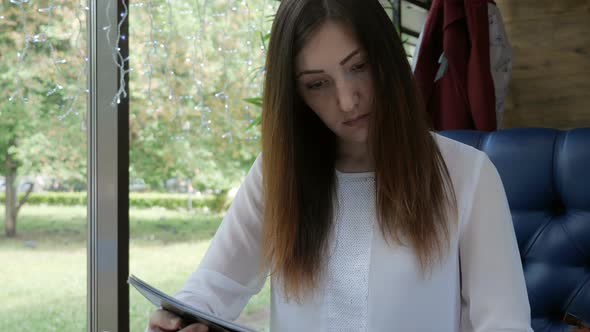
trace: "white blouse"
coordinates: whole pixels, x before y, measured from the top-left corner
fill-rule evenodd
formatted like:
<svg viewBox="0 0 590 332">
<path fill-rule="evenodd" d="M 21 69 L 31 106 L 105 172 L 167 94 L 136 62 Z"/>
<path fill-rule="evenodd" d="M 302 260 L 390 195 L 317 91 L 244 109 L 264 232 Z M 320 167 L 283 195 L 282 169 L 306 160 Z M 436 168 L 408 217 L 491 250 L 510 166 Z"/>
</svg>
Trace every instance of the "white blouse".
<svg viewBox="0 0 590 332">
<path fill-rule="evenodd" d="M 452 228 L 450 250 L 444 260 L 426 277 L 422 276 L 412 249 L 385 241 L 376 222 L 374 173 L 337 173 L 337 197 L 334 216 L 335 221 L 325 266 L 326 272 L 319 288 L 300 303 L 286 300 L 278 281 L 271 277 L 271 331 L 458 331 L 523 331 L 532 332 L 530 325 L 530 310 L 520 258 L 510 212 L 501 180 L 493 164 L 483 152 L 439 135 L 434 134 L 450 173 L 458 202 L 458 228 Z M 227 319 L 236 319 L 252 295 L 260 291 L 268 273 L 259 273 L 262 205 L 262 183 L 260 155 L 246 177 L 199 266 L 175 296 L 197 307 Z"/>
</svg>

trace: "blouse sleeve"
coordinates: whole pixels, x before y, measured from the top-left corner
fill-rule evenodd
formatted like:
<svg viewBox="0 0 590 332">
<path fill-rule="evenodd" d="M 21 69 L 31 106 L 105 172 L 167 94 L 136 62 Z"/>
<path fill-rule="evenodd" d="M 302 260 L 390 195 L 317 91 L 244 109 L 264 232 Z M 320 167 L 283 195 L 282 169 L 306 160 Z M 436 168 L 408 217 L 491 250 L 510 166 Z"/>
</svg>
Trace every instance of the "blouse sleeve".
<svg viewBox="0 0 590 332">
<path fill-rule="evenodd" d="M 226 319 L 233 320 L 237 318 L 248 301 L 253 295 L 259 292 L 266 281 L 267 272 L 259 269 L 262 213 L 262 161 L 259 155 L 239 189 L 226 215 L 212 240 L 208 249 L 198 268 L 190 276 L 175 296 L 180 299 L 200 309 Z"/>
<path fill-rule="evenodd" d="M 459 240 L 461 272 L 461 331 L 494 332 L 504 331 L 519 332 L 533 332 L 531 327 L 530 308 L 520 256 L 508 203 L 502 182 L 496 169 L 487 156 L 482 155 L 480 171 L 473 191 L 472 200 Z"/>
</svg>

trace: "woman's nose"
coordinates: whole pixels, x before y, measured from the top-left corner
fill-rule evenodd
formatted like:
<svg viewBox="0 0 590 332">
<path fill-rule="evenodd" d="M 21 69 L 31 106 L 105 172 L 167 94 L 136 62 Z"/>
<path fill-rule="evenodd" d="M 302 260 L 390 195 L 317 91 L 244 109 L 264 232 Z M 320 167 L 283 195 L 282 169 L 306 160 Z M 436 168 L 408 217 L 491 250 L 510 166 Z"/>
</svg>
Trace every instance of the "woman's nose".
<svg viewBox="0 0 590 332">
<path fill-rule="evenodd" d="M 342 82 L 338 88 L 338 103 L 341 110 L 345 112 L 350 112 L 355 110 L 358 106 L 360 100 L 360 96 L 358 90 L 355 85 L 350 82 Z"/>
</svg>

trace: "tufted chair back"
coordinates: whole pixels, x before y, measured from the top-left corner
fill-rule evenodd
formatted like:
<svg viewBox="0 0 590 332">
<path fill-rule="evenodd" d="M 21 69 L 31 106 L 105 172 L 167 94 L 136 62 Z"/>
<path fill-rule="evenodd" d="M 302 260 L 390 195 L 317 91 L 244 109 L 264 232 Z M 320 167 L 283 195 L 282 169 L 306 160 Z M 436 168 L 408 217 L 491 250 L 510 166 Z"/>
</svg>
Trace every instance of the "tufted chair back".
<svg viewBox="0 0 590 332">
<path fill-rule="evenodd" d="M 581 323 L 590 326 L 590 127 L 565 131 L 541 128 L 517 128 L 488 133 L 473 131 L 443 131 L 438 133 L 484 151 L 490 158 L 498 170 L 507 194 L 522 261 L 531 309 L 533 329 L 537 332 L 571 331 L 571 327 L 566 324 L 566 320 L 573 324 Z"/>
</svg>

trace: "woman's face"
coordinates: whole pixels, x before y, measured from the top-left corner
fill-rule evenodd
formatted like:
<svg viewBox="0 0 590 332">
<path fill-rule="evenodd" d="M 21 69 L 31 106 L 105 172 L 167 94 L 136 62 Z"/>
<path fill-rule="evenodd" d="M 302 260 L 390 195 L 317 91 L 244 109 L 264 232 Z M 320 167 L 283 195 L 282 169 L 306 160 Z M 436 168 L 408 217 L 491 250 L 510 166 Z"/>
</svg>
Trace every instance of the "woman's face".
<svg viewBox="0 0 590 332">
<path fill-rule="evenodd" d="M 308 106 L 320 117 L 323 122 L 339 139 L 341 143 L 363 143 L 367 141 L 369 125 L 373 110 L 373 82 L 366 53 L 357 40 L 353 33 L 343 24 L 333 21 L 326 21 L 312 34 L 295 60 L 295 71 L 298 92 Z"/>
</svg>

